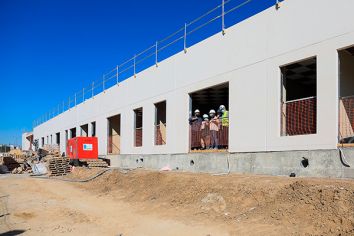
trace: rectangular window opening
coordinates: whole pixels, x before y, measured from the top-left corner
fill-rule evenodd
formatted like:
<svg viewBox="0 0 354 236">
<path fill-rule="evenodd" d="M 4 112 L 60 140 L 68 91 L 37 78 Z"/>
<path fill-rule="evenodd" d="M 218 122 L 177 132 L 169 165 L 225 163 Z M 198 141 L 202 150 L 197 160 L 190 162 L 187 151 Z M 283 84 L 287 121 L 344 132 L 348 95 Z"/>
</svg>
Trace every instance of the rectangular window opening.
<svg viewBox="0 0 354 236">
<path fill-rule="evenodd" d="M 190 150 L 199 152 L 205 150 L 227 150 L 229 145 L 229 84 L 228 82 L 197 91 L 189 94 L 190 96 L 190 116 L 189 120 L 190 130 Z"/>
<path fill-rule="evenodd" d="M 60 145 L 60 132 L 56 133 L 56 143 L 59 147 Z"/>
<path fill-rule="evenodd" d="M 68 130 L 65 130 L 65 152 L 67 148 L 67 143 L 69 138 L 69 134 Z"/>
<path fill-rule="evenodd" d="M 85 125 L 80 126 L 80 131 L 81 129 L 80 136 L 83 137 L 88 137 L 88 124 L 83 124 Z"/>
<path fill-rule="evenodd" d="M 118 154 L 120 153 L 121 133 L 121 115 L 117 115 L 107 118 L 108 124 L 108 154 Z"/>
<path fill-rule="evenodd" d="M 75 138 L 76 136 L 76 128 L 72 128 L 71 130 L 70 128 L 70 138 Z"/>
<path fill-rule="evenodd" d="M 155 106 L 155 145 L 165 145 L 166 143 L 166 129 L 167 125 L 166 120 L 166 101 L 164 101 L 154 104 Z"/>
<path fill-rule="evenodd" d="M 287 65 L 280 68 L 281 72 L 281 136 L 289 136 L 315 134 L 317 131 L 317 62 L 316 57 L 304 60 Z"/>
<path fill-rule="evenodd" d="M 338 135 L 339 143 L 354 144 L 354 46 L 338 51 L 339 61 L 339 116 L 339 133 Z"/>
<path fill-rule="evenodd" d="M 96 122 L 91 122 L 91 137 L 95 137 L 96 135 Z"/>
<path fill-rule="evenodd" d="M 141 147 L 143 144 L 143 108 L 141 107 L 142 108 L 135 109 L 134 112 L 135 119 L 134 130 L 134 143 L 135 147 Z"/>
</svg>

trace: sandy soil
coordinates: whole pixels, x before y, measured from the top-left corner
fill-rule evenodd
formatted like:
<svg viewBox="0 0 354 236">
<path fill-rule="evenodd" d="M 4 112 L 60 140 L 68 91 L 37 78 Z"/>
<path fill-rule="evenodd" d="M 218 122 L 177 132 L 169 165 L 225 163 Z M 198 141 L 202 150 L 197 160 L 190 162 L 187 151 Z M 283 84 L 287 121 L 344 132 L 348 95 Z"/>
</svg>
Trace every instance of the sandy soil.
<svg viewBox="0 0 354 236">
<path fill-rule="evenodd" d="M 206 174 L 196 174 L 169 172 L 165 173 L 139 170 L 126 173 L 116 170 L 105 174 L 95 180 L 85 183 L 73 183 L 50 179 L 37 179 L 22 175 L 12 175 L 0 176 L 0 195 L 9 195 L 7 207 L 10 214 L 5 218 L 0 216 L 0 232 L 8 232 L 12 230 L 24 230 L 24 235 L 183 235 L 340 235 L 354 235 L 354 181 L 343 180 L 297 178 L 241 175 L 213 176 Z M 68 179 L 85 179 L 100 170 L 77 169 Z"/>
</svg>

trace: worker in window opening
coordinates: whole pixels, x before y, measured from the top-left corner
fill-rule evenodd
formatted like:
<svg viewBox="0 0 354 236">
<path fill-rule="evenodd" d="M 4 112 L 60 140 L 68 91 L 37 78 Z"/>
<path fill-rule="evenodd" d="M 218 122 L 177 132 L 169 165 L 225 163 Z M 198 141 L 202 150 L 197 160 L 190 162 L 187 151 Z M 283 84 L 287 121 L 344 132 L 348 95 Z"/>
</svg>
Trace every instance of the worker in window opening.
<svg viewBox="0 0 354 236">
<path fill-rule="evenodd" d="M 202 119 L 200 113 L 200 112 L 197 108 L 194 112 L 194 116 L 190 117 L 189 120 L 190 127 L 191 131 L 191 148 L 192 150 L 199 149 L 201 148 L 200 139 L 201 141 L 200 128 L 202 123 Z"/>
<path fill-rule="evenodd" d="M 206 114 L 203 115 L 203 120 L 201 126 L 201 149 L 204 150 L 210 147 L 210 137 L 209 120 L 209 116 Z"/>
<path fill-rule="evenodd" d="M 229 121 L 229 113 L 224 105 L 220 105 L 219 110 L 220 110 L 222 115 L 221 116 L 221 128 L 220 133 L 221 139 L 221 143 L 220 143 L 222 147 L 223 148 L 227 149 L 228 147 L 228 139 Z"/>
<path fill-rule="evenodd" d="M 210 132 L 211 138 L 210 136 L 211 141 L 210 148 L 213 149 L 217 149 L 219 148 L 218 139 L 218 134 L 220 126 L 220 122 L 218 117 L 216 115 L 215 109 L 214 111 L 213 109 L 209 111 L 210 120 L 209 124 Z"/>
<path fill-rule="evenodd" d="M 217 116 L 219 120 L 220 125 L 222 122 L 222 114 L 223 114 L 221 110 L 219 108 L 217 111 Z"/>
<path fill-rule="evenodd" d="M 219 108 L 217 111 L 217 117 L 219 121 L 219 125 L 218 140 L 219 148 L 223 148 L 224 142 L 225 141 L 223 136 L 221 124 L 222 124 L 222 112 Z"/>
</svg>

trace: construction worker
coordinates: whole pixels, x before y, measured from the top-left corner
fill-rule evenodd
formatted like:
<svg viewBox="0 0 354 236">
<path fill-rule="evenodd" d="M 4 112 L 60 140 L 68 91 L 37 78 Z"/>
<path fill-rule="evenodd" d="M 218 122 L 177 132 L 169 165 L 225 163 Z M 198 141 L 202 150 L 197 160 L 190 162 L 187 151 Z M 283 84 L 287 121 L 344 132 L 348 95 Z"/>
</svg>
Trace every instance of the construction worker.
<svg viewBox="0 0 354 236">
<path fill-rule="evenodd" d="M 220 105 L 219 110 L 220 110 L 222 114 L 221 118 L 222 124 L 222 126 L 229 127 L 229 116 L 228 111 L 227 111 L 225 106 L 224 105 Z"/>
<path fill-rule="evenodd" d="M 228 148 L 228 139 L 229 121 L 229 114 L 224 105 L 220 105 L 219 109 L 222 115 L 221 116 L 221 122 L 220 139 L 220 144 L 222 147 L 223 148 Z"/>
<path fill-rule="evenodd" d="M 192 150 L 201 148 L 200 142 L 201 138 L 200 131 L 201 133 L 200 128 L 203 120 L 202 120 L 199 109 L 196 109 L 194 112 L 194 116 L 190 117 L 189 120 L 190 127 L 191 133 L 191 148 Z"/>
<path fill-rule="evenodd" d="M 209 124 L 210 132 L 211 138 L 210 136 L 211 141 L 210 148 L 217 149 L 219 148 L 218 139 L 218 135 L 220 124 L 219 118 L 216 115 L 215 109 L 214 111 L 213 109 L 209 111 L 210 120 Z"/>
<path fill-rule="evenodd" d="M 209 116 L 206 114 L 204 114 L 203 117 L 203 119 L 201 127 L 201 149 L 203 150 L 209 147 L 210 145 L 210 137 L 209 120 Z"/>
</svg>

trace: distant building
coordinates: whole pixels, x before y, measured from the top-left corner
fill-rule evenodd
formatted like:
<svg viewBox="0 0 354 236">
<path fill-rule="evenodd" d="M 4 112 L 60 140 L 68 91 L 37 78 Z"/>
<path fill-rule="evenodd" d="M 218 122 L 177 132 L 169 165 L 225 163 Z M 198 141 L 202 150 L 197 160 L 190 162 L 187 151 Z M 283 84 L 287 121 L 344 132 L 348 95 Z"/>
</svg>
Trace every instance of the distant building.
<svg viewBox="0 0 354 236">
<path fill-rule="evenodd" d="M 22 134 L 22 150 L 34 150 L 33 144 L 34 140 L 33 133 L 31 132 L 27 132 Z"/>
</svg>

